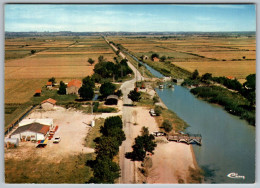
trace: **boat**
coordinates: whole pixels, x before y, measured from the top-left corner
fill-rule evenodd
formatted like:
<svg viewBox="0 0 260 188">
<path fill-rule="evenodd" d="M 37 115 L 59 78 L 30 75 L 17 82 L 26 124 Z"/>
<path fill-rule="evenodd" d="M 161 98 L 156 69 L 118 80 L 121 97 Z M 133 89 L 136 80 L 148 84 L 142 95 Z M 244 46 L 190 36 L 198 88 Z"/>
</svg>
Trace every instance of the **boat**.
<svg viewBox="0 0 260 188">
<path fill-rule="evenodd" d="M 163 84 L 159 85 L 159 89 L 163 89 L 163 85 L 161 85 Z"/>
</svg>

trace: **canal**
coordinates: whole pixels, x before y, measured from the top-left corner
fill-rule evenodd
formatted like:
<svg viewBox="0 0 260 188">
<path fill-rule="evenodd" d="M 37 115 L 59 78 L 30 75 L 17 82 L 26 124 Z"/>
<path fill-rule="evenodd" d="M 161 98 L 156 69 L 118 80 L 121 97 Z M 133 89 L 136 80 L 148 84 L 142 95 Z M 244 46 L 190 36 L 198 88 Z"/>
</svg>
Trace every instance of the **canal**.
<svg viewBox="0 0 260 188">
<path fill-rule="evenodd" d="M 193 145 L 193 147 L 198 165 L 205 171 L 205 183 L 254 183 L 255 179 L 255 127 L 249 125 L 246 121 L 239 119 L 239 117 L 229 114 L 221 107 L 198 99 L 193 95 L 190 92 L 187 88 L 175 85 L 174 89 L 166 88 L 162 90 L 156 89 L 159 96 L 169 109 L 173 111 L 189 125 L 185 132 L 203 135 L 202 136 L 202 146 Z M 128 53 L 133 58 L 144 65 L 155 77 L 163 77 L 163 75 L 146 64 L 144 64 L 132 55 Z M 234 173 L 241 178 L 231 178 L 226 175 Z"/>
</svg>

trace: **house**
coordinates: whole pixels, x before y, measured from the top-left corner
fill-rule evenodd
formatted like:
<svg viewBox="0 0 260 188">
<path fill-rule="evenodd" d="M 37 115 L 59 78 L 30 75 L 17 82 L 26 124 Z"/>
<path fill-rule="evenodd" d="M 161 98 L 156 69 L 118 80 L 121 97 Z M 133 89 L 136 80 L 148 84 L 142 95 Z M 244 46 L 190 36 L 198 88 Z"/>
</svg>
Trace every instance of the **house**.
<svg viewBox="0 0 260 188">
<path fill-rule="evenodd" d="M 41 108 L 45 110 L 49 110 L 53 109 L 57 101 L 53 99 L 49 98 L 50 99 L 47 99 L 41 102 Z"/>
<path fill-rule="evenodd" d="M 105 104 L 108 105 L 117 105 L 118 101 L 118 99 L 119 99 L 117 95 L 109 95 L 106 99 L 106 100 Z"/>
<path fill-rule="evenodd" d="M 66 89 L 66 94 L 78 94 L 78 91 L 81 86 L 82 86 L 82 82 L 79 80 L 73 80 L 69 82 Z"/>
<path fill-rule="evenodd" d="M 47 89 L 52 89 L 52 82 L 47 82 L 46 85 Z"/>
<path fill-rule="evenodd" d="M 53 127 L 53 119 L 51 118 L 45 118 L 43 119 L 23 119 L 18 125 L 18 127 L 24 126 L 29 124 L 36 123 L 37 123 L 49 126 L 51 130 Z"/>
<path fill-rule="evenodd" d="M 234 80 L 236 78 L 232 76 L 227 76 L 225 77 L 231 80 Z"/>
<path fill-rule="evenodd" d="M 37 89 L 35 92 L 34 96 L 40 96 L 42 91 L 40 90 L 42 89 Z"/>
<path fill-rule="evenodd" d="M 153 60 L 155 62 L 159 62 L 160 59 L 156 57 L 153 57 L 152 61 Z"/>
<path fill-rule="evenodd" d="M 36 141 L 41 140 L 45 140 L 46 137 L 47 139 L 47 133 L 49 132 L 50 126 L 41 124 L 39 123 L 32 123 L 30 124 L 18 127 L 11 135 L 11 138 L 15 138 L 20 140 L 23 141 L 29 141 L 33 140 Z"/>
</svg>

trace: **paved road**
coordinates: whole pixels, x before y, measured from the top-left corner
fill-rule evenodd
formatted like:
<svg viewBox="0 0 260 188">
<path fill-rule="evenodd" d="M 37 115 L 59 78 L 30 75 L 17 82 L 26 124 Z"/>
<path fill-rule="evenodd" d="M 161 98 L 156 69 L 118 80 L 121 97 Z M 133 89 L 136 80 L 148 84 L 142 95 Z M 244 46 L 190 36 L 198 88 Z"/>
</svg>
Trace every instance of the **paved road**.
<svg viewBox="0 0 260 188">
<path fill-rule="evenodd" d="M 135 169 L 135 163 L 129 159 L 125 159 L 125 153 L 127 152 L 131 152 L 132 150 L 132 146 L 134 142 L 133 129 L 133 123 L 131 122 L 132 116 L 132 114 L 134 107 L 128 106 L 123 106 L 122 111 L 123 128 L 126 138 L 126 139 L 122 144 L 120 147 L 119 154 L 119 162 L 121 170 L 121 176 L 119 180 L 119 183 L 124 184 L 129 184 L 136 183 L 135 174 L 136 174 Z M 123 94 L 123 104 L 133 104 L 132 100 L 128 98 L 128 95 L 130 91 L 134 89 L 136 81 L 140 81 L 145 79 L 137 69 L 128 61 L 127 62 L 128 66 L 133 70 L 134 74 L 134 78 L 131 80 L 127 81 L 122 84 L 120 88 Z M 108 40 L 106 39 L 105 39 L 110 46 L 116 51 L 119 50 L 113 44 L 109 44 Z M 126 58 L 126 57 L 121 51 L 119 54 L 123 59 Z"/>
</svg>

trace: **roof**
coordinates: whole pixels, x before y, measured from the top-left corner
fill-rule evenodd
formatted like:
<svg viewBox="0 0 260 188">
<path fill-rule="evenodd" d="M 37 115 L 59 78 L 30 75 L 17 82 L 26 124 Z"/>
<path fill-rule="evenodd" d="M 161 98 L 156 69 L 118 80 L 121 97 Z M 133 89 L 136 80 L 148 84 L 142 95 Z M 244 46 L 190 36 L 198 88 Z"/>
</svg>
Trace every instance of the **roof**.
<svg viewBox="0 0 260 188">
<path fill-rule="evenodd" d="M 50 99 L 47 99 L 41 102 L 41 104 L 46 103 L 47 102 L 52 104 L 55 105 L 57 101 L 53 99 L 49 98 Z"/>
<path fill-rule="evenodd" d="M 67 86 L 68 87 L 75 86 L 79 88 L 82 86 L 82 82 L 79 80 L 73 80 L 69 82 Z"/>
<path fill-rule="evenodd" d="M 226 78 L 230 79 L 234 79 L 236 77 L 230 76 L 226 76 Z"/>
<path fill-rule="evenodd" d="M 153 61 L 158 60 L 160 59 L 156 57 L 153 57 Z"/>
<path fill-rule="evenodd" d="M 114 99 L 118 100 L 118 96 L 116 95 L 110 95 L 105 99 Z"/>
<path fill-rule="evenodd" d="M 38 89 L 34 92 L 37 93 L 41 93 L 41 89 Z"/>
<path fill-rule="evenodd" d="M 33 123 L 23 126 L 17 128 L 12 134 L 13 135 L 21 133 L 26 131 L 30 131 L 32 132 L 46 134 L 49 130 L 49 126 L 40 124 L 41 123 Z"/>
<path fill-rule="evenodd" d="M 52 126 L 53 124 L 53 119 L 49 118 L 44 118 L 46 119 L 24 119 L 19 123 L 19 127 L 22 126 L 27 125 L 33 123 L 37 123 L 45 125 Z"/>
<path fill-rule="evenodd" d="M 46 85 L 48 86 L 52 86 L 52 82 L 47 82 Z"/>
</svg>

